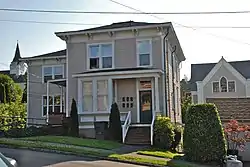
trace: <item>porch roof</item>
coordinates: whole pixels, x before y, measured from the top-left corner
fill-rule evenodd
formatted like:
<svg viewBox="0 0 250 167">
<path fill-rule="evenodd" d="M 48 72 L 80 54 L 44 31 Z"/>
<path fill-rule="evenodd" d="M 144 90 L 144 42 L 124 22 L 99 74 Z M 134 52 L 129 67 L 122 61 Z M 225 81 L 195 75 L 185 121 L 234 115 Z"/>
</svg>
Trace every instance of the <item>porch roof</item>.
<svg viewBox="0 0 250 167">
<path fill-rule="evenodd" d="M 53 80 L 49 80 L 48 83 L 55 84 L 61 86 L 66 87 L 66 79 L 55 79 Z"/>
<path fill-rule="evenodd" d="M 147 67 L 137 67 L 133 68 L 124 68 L 106 69 L 95 69 L 88 71 L 80 73 L 73 74 L 72 77 L 87 77 L 96 76 L 100 76 L 121 75 L 137 74 L 146 73 L 160 73 L 164 72 L 160 69 Z"/>
</svg>

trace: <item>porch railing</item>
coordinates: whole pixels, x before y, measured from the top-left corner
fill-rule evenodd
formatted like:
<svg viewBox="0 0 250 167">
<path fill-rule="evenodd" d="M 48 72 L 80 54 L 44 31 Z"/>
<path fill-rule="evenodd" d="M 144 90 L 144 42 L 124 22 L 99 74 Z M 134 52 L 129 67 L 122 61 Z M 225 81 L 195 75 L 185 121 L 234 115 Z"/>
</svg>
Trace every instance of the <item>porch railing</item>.
<svg viewBox="0 0 250 167">
<path fill-rule="evenodd" d="M 152 121 L 150 127 L 150 137 L 151 145 L 153 145 L 153 135 L 154 131 L 153 131 L 155 119 L 155 111 L 152 117 Z"/>
<path fill-rule="evenodd" d="M 131 123 L 131 111 L 129 111 L 125 119 L 125 121 L 123 125 L 122 126 L 122 140 L 124 144 L 125 140 L 129 127 Z"/>
</svg>

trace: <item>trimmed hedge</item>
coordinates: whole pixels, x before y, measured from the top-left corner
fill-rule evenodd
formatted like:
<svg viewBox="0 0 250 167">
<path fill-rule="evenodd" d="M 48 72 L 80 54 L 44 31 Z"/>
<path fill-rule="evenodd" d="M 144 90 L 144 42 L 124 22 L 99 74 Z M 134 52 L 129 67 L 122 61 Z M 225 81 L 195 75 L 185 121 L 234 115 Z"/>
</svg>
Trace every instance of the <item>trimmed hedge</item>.
<svg viewBox="0 0 250 167">
<path fill-rule="evenodd" d="M 155 147 L 163 149 L 167 149 L 167 150 L 171 149 L 172 145 L 174 141 L 174 127 L 172 123 L 171 122 L 170 118 L 161 116 L 157 116 L 157 117 L 154 123 L 154 142 L 153 142 Z"/>
<path fill-rule="evenodd" d="M 202 162 L 221 162 L 225 158 L 226 154 L 226 142 L 221 123 L 220 118 L 216 106 L 213 104 L 199 104 L 197 105 L 191 105 L 187 111 L 185 121 L 184 136 L 184 150 L 186 158 L 191 161 Z"/>
</svg>

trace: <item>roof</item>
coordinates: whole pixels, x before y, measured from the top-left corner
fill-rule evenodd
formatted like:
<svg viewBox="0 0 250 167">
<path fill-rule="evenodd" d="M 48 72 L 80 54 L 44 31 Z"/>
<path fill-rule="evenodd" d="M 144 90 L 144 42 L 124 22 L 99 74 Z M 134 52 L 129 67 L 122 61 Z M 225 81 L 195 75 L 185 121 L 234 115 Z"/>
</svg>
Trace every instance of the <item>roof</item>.
<svg viewBox="0 0 250 167">
<path fill-rule="evenodd" d="M 19 62 L 20 57 L 21 58 L 18 42 L 17 44 L 15 52 L 15 55 L 12 61 L 13 62 Z"/>
<path fill-rule="evenodd" d="M 208 74 L 213 68 L 217 63 L 206 63 L 202 64 L 191 64 L 191 78 L 189 81 L 189 89 L 192 91 L 196 91 L 197 89 L 196 85 L 196 81 L 202 81 Z M 247 60 L 243 61 L 237 61 L 227 62 L 233 67 L 244 77 L 247 79 L 250 78 L 250 60 Z"/>
<path fill-rule="evenodd" d="M 156 25 L 165 24 L 169 24 L 167 23 L 171 24 L 171 22 L 157 23 L 140 22 L 128 21 L 124 21 L 126 22 L 120 22 L 114 23 L 107 25 L 91 28 L 82 30 L 74 31 L 58 32 L 55 34 L 64 33 L 77 33 L 93 31 L 105 30 L 114 29 L 128 28 L 137 27 L 149 26 Z"/>
<path fill-rule="evenodd" d="M 1 72 L 0 70 L 0 74 L 8 75 L 8 76 L 12 78 L 15 83 L 22 83 L 26 82 L 25 75 L 22 75 L 18 76 L 14 74 L 10 74 L 10 70 L 2 70 Z"/>
<path fill-rule="evenodd" d="M 54 57 L 66 56 L 66 49 L 62 50 L 61 50 L 49 53 L 39 55 L 30 57 L 28 57 L 20 58 L 24 60 L 25 59 L 34 59 L 39 58 L 37 59 L 41 58 Z"/>
</svg>

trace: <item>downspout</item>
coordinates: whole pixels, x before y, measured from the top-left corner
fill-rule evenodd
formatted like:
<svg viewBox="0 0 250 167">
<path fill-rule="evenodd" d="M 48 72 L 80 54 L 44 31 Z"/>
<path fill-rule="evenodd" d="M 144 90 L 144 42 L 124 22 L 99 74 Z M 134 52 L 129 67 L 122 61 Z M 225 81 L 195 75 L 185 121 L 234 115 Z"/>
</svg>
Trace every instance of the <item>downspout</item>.
<svg viewBox="0 0 250 167">
<path fill-rule="evenodd" d="M 164 83 L 165 91 L 164 89 L 165 97 L 165 102 L 166 116 L 169 117 L 169 115 L 168 111 L 169 111 L 168 107 L 168 103 L 167 86 L 168 80 L 166 68 L 168 68 L 166 61 L 166 53 L 168 56 L 167 52 L 168 54 L 168 48 L 166 52 L 166 46 L 168 46 L 168 44 L 166 40 L 166 39 L 169 34 L 169 28 L 171 27 L 167 27 L 167 32 L 164 37 L 163 40 L 163 51 L 164 67 L 164 79 L 165 83 L 164 81 L 165 85 Z"/>
<path fill-rule="evenodd" d="M 173 94 L 175 101 L 174 99 L 175 104 L 174 107 L 175 105 L 174 112 L 174 123 L 176 123 L 176 104 L 175 93 L 175 89 L 174 84 L 175 86 L 174 78 L 175 80 L 174 73 L 174 61 L 173 54 L 176 50 L 176 46 L 174 46 L 174 50 L 171 52 L 172 62 L 172 80 L 173 90 Z"/>
</svg>

